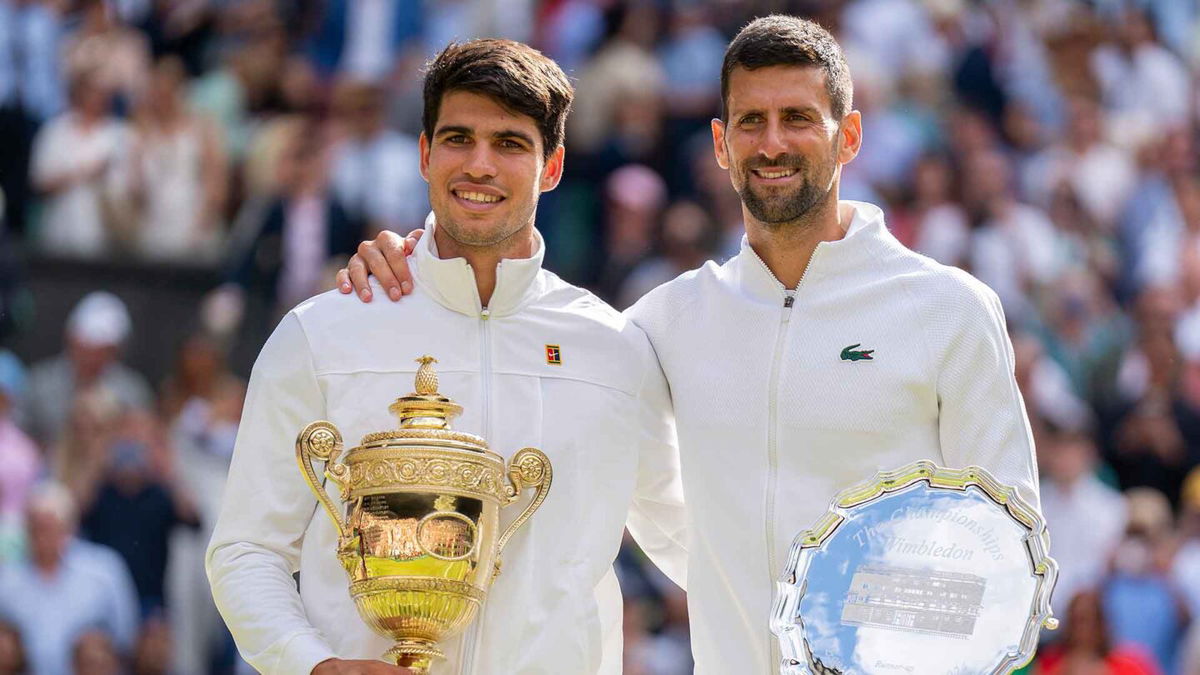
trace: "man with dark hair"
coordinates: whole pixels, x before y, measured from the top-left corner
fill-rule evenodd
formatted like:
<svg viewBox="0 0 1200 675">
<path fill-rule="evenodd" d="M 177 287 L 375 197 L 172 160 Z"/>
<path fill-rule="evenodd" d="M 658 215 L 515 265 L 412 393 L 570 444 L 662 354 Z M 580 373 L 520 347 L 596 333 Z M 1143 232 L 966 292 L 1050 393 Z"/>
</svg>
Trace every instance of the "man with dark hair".
<svg viewBox="0 0 1200 675">
<path fill-rule="evenodd" d="M 541 269 L 544 244 L 533 224 L 539 194 L 557 186 L 563 166 L 563 126 L 574 92 L 556 64 L 528 46 L 504 40 L 479 40 L 447 47 L 429 67 L 425 85 L 425 130 L 419 138 L 421 173 L 429 184 L 432 229 L 412 254 L 416 288 L 404 304 L 364 304 L 327 292 L 289 311 L 268 341 L 253 368 L 221 513 L 208 552 L 207 567 L 215 599 L 245 658 L 262 672 L 288 674 L 403 673 L 408 669 L 374 661 L 392 645 L 359 619 L 336 550 L 336 528 L 319 510 L 296 464 L 293 439 L 312 420 L 330 419 L 349 441 L 395 425 L 388 404 L 412 389 L 417 356 L 436 356 L 442 391 L 465 408 L 454 428 L 481 436 L 500 453 L 536 446 L 548 454 L 554 469 L 554 484 L 542 506 L 504 550 L 504 567 L 467 632 L 440 644 L 448 658 L 433 665 L 433 673 L 618 673 L 621 666 L 621 597 L 612 566 L 626 524 L 660 567 L 682 582 L 682 493 L 667 388 L 645 334 L 592 295 Z"/>
<path fill-rule="evenodd" d="M 815 23 L 794 17 L 772 16 L 752 21 L 730 44 L 722 71 L 723 113 L 711 122 L 715 154 L 741 198 L 746 235 L 739 254 L 723 265 L 707 264 L 651 291 L 626 313 L 648 335 L 670 387 L 678 431 L 689 525 L 687 577 L 693 652 L 697 673 L 777 673 L 781 654 L 768 626 L 772 600 L 793 536 L 815 524 L 838 492 L 876 474 L 924 459 L 949 467 L 982 466 L 1036 507 L 1039 493 L 1030 428 L 1015 380 L 1012 350 L 997 295 L 972 276 L 909 251 L 888 232 L 879 207 L 838 199 L 842 167 L 856 157 L 862 141 L 860 113 L 851 109 L 852 89 L 844 57 L 834 37 Z M 339 277 L 361 288 L 367 266 L 377 275 L 395 278 L 386 263 L 402 262 L 400 241 L 382 238 Z"/>
</svg>

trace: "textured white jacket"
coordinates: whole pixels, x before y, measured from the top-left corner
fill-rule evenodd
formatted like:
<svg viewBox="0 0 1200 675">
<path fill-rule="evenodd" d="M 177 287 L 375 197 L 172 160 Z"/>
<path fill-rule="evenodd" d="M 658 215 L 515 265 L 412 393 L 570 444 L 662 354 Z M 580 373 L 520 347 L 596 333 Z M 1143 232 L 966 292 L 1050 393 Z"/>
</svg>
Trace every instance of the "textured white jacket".
<svg viewBox="0 0 1200 675">
<path fill-rule="evenodd" d="M 1012 351 L 998 298 L 988 288 L 964 272 L 938 264 L 903 247 L 885 228 L 881 210 L 868 204 L 852 203 L 856 213 L 842 241 L 820 243 L 798 287 L 788 292 L 744 241 L 740 254 L 723 265 L 708 264 L 650 292 L 627 313 L 649 336 L 670 386 L 678 429 L 689 532 L 688 597 L 697 674 L 778 673 L 779 652 L 768 626 L 775 585 L 794 535 L 814 525 L 839 490 L 870 478 L 876 472 L 924 458 L 952 467 L 978 464 L 1037 504 L 1037 478 L 1030 430 L 1015 380 Z"/>
<path fill-rule="evenodd" d="M 254 367 L 223 505 L 207 555 L 207 568 L 216 601 L 245 658 L 261 672 L 302 675 L 327 657 L 378 658 L 391 644 L 365 627 L 351 602 L 346 575 L 334 556 L 336 530 L 303 481 L 295 460 L 294 438 L 308 422 L 326 418 L 339 427 L 349 449 L 366 433 L 395 427 L 388 404 L 413 390 L 417 356 L 435 355 L 442 391 L 465 407 L 453 428 L 485 437 L 494 451 L 506 456 L 527 445 L 543 450 L 553 463 L 554 479 L 547 500 L 506 546 L 503 567 L 475 623 L 462 637 L 443 644 L 448 659 L 434 666 L 434 673 L 617 673 L 621 663 L 621 601 L 612 566 L 626 523 L 657 564 L 677 582 L 683 583 L 683 515 L 675 439 L 665 382 L 643 332 L 591 295 L 541 269 L 542 248 L 532 260 L 503 260 L 489 309 L 482 309 L 471 269 L 464 259 L 438 259 L 430 232 L 413 258 L 416 291 L 402 302 L 364 302 L 332 291 L 303 303 L 286 316 L 265 345 Z M 548 363 L 546 345 L 559 345 L 562 365 Z M 529 496 L 501 513 L 506 528 Z M 292 573 L 299 571 L 299 592 Z"/>
</svg>

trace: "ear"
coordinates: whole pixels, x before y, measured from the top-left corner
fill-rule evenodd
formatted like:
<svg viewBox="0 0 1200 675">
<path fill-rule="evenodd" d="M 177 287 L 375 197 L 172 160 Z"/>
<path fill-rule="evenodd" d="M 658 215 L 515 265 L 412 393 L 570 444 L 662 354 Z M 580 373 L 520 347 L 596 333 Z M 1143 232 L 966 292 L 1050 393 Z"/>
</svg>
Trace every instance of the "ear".
<svg viewBox="0 0 1200 675">
<path fill-rule="evenodd" d="M 725 124 L 718 118 L 711 119 L 711 125 L 714 147 L 714 151 L 718 165 L 723 169 L 729 170 L 730 166 L 725 141 Z"/>
<path fill-rule="evenodd" d="M 545 162 L 542 173 L 540 184 L 540 191 L 547 192 L 555 189 L 561 180 L 564 167 L 565 155 L 565 146 L 559 145 Z"/>
<path fill-rule="evenodd" d="M 430 141 L 423 130 L 419 137 L 419 170 L 422 177 L 428 183 L 428 170 L 430 155 Z"/>
<path fill-rule="evenodd" d="M 861 147 L 862 138 L 861 115 L 859 111 L 850 111 L 841 123 L 839 131 L 839 139 L 838 162 L 846 165 L 856 157 Z"/>
</svg>

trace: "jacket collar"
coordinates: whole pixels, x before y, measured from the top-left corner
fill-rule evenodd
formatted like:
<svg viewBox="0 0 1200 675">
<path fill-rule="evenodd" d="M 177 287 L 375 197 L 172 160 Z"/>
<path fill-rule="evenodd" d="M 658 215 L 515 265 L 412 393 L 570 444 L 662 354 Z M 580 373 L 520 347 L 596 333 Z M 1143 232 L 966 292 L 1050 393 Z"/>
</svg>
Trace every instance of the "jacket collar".
<svg viewBox="0 0 1200 675">
<path fill-rule="evenodd" d="M 426 220 L 426 233 L 418 243 L 412 257 L 415 262 L 413 269 L 419 287 L 448 309 L 471 316 L 479 316 L 483 309 L 472 268 L 463 257 L 443 259 L 438 254 L 434 235 L 436 224 L 432 212 Z M 521 306 L 541 293 L 544 283 L 540 274 L 545 248 L 541 234 L 535 228 L 536 250 L 529 259 L 502 259 L 497 267 L 497 282 L 487 309 L 491 316 L 505 316 L 516 312 Z"/>
<path fill-rule="evenodd" d="M 879 256 L 882 249 L 895 240 L 885 226 L 883 211 L 870 203 L 842 200 L 841 204 L 850 204 L 854 213 L 843 237 L 836 241 L 823 241 L 818 244 L 797 289 L 786 289 L 749 244 L 747 237 L 743 235 L 739 254 L 731 262 L 730 269 L 735 283 L 750 296 L 774 304 L 789 290 L 797 290 L 819 279 L 862 265 Z"/>
</svg>

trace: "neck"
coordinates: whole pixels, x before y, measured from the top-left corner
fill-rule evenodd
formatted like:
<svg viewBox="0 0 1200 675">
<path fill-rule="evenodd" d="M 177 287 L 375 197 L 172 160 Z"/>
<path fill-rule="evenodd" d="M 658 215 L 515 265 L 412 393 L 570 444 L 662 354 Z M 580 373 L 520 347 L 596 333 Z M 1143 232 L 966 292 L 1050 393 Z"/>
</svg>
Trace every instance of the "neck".
<svg viewBox="0 0 1200 675">
<path fill-rule="evenodd" d="M 796 288 L 804 274 L 818 244 L 823 241 L 837 241 L 843 237 L 853 215 L 852 207 L 839 205 L 835 187 L 826 203 L 792 222 L 766 224 L 756 219 L 743 207 L 748 243 L 767 266 L 776 279 L 789 289 Z"/>
<path fill-rule="evenodd" d="M 532 221 L 527 225 L 500 242 L 486 246 L 475 246 L 462 243 L 454 239 L 441 227 L 434 228 L 434 241 L 437 247 L 439 257 L 443 259 L 464 258 L 473 270 L 481 304 L 485 307 L 489 304 L 497 283 L 497 267 L 503 259 L 523 259 L 533 257 L 537 243 Z"/>
</svg>

